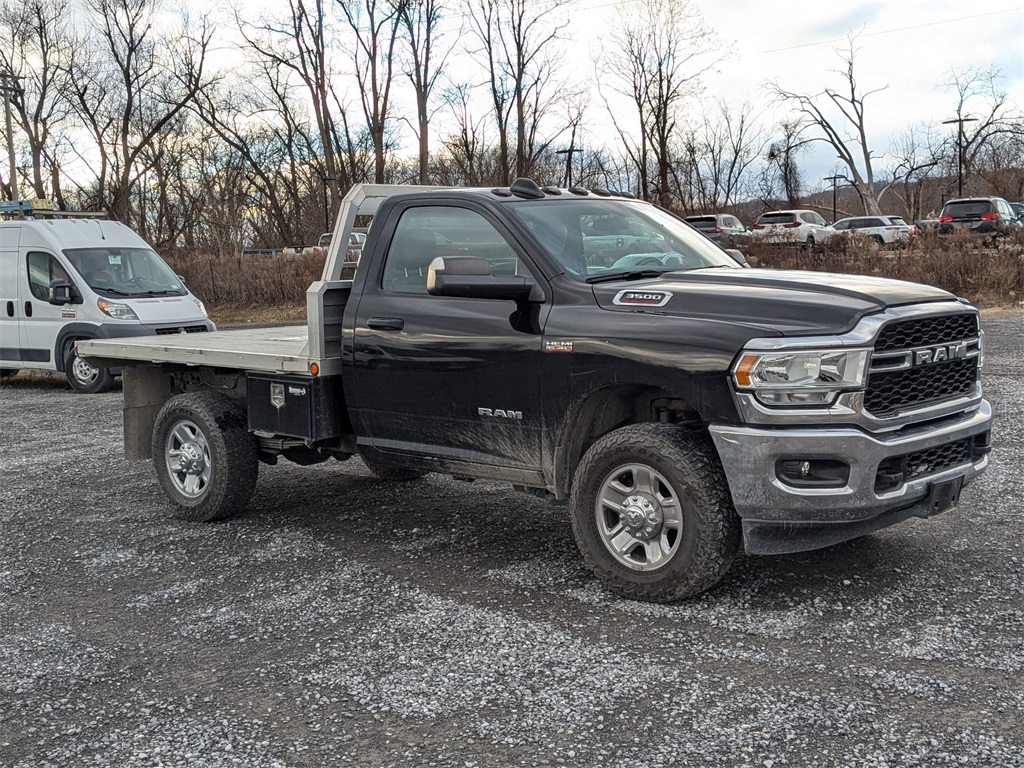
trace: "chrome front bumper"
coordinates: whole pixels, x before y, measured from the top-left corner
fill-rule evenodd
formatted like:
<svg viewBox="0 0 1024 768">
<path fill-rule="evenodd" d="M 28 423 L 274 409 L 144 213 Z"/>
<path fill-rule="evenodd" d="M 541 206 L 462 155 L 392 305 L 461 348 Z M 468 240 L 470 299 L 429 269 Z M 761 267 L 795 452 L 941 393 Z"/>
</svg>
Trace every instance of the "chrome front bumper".
<svg viewBox="0 0 1024 768">
<path fill-rule="evenodd" d="M 853 538 L 913 516 L 926 517 L 933 513 L 927 499 L 935 483 L 962 478 L 965 486 L 987 467 L 988 455 L 977 456 L 964 463 L 908 480 L 894 490 L 875 492 L 879 464 L 887 458 L 903 456 L 987 433 L 990 429 L 992 413 L 989 403 L 983 399 L 975 410 L 925 425 L 871 435 L 854 427 L 814 429 L 808 428 L 772 429 L 713 425 L 710 430 L 726 474 L 735 507 L 742 520 L 747 551 L 753 554 L 791 552 L 817 548 Z M 795 487 L 780 480 L 776 469 L 781 460 L 805 457 L 845 460 L 851 468 L 847 484 L 833 488 Z"/>
</svg>

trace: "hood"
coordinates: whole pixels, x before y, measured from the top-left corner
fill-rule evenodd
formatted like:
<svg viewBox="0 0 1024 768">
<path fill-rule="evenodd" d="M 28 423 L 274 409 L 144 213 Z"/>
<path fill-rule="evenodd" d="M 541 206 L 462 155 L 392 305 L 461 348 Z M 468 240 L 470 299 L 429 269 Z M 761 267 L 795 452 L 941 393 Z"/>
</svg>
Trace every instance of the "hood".
<svg viewBox="0 0 1024 768">
<path fill-rule="evenodd" d="M 705 318 L 751 325 L 773 330 L 784 335 L 835 334 L 851 330 L 862 317 L 894 306 L 955 299 L 950 293 L 934 287 L 891 279 L 816 272 L 751 269 L 709 269 L 696 271 L 667 273 L 658 278 L 597 283 L 593 287 L 598 305 L 607 310 Z"/>
<path fill-rule="evenodd" d="M 201 312 L 192 294 L 182 296 L 165 296 L 140 298 L 132 297 L 111 297 L 109 301 L 115 301 L 129 305 L 136 313 L 141 323 L 145 325 L 157 325 L 171 323 L 179 323 L 183 324 L 204 321 L 208 318 Z"/>
</svg>

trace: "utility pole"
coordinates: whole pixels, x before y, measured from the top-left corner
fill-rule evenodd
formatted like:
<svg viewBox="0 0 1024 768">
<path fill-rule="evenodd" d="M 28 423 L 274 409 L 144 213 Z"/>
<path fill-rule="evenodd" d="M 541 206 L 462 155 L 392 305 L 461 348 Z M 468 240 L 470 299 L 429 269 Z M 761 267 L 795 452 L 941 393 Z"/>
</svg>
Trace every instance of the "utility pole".
<svg viewBox="0 0 1024 768">
<path fill-rule="evenodd" d="M 572 187 L 572 157 L 573 153 L 582 153 L 583 149 L 570 145 L 569 149 L 558 150 L 554 151 L 556 155 L 566 155 L 566 187 Z"/>
<path fill-rule="evenodd" d="M 18 200 L 16 177 L 17 173 L 12 122 L 12 110 L 11 103 L 13 95 L 23 93 L 18 83 L 22 78 L 17 76 L 10 72 L 2 71 L 0 75 L 0 90 L 3 94 L 6 133 L 10 175 L 9 180 L 9 200 L 14 201 Z"/>
<path fill-rule="evenodd" d="M 966 122 L 972 122 L 977 121 L 977 118 L 967 117 L 959 117 L 941 122 L 944 124 L 958 124 L 957 143 L 957 158 L 958 180 L 958 197 L 962 197 L 963 193 L 963 124 Z"/>
<path fill-rule="evenodd" d="M 822 181 L 830 181 L 832 185 L 832 219 L 831 223 L 834 224 L 837 217 L 837 182 L 840 180 L 848 180 L 844 175 L 833 175 L 835 176 L 825 177 Z"/>
</svg>

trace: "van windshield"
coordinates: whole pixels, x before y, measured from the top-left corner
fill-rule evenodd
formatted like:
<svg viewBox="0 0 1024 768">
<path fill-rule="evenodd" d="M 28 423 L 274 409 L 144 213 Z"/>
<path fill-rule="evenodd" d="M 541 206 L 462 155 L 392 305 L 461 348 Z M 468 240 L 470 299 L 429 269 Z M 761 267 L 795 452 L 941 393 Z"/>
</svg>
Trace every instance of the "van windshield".
<svg viewBox="0 0 1024 768">
<path fill-rule="evenodd" d="M 183 295 L 187 293 L 182 282 L 155 252 L 146 248 L 102 248 L 65 249 L 64 254 L 74 268 L 93 290 L 99 293 L 117 296 L 169 295 Z"/>
</svg>

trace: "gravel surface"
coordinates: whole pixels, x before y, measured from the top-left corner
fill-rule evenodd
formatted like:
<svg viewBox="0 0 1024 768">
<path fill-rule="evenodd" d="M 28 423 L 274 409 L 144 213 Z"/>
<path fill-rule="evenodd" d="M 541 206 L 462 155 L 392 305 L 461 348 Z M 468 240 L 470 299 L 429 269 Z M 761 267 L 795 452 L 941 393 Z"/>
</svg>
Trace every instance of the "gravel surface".
<svg viewBox="0 0 1024 768">
<path fill-rule="evenodd" d="M 991 469 L 964 493 L 958 509 L 929 521 L 914 520 L 842 546 L 804 555 L 740 559 L 719 588 L 697 600 L 670 607 L 627 602 L 602 590 L 580 564 L 565 510 L 496 484 L 463 482 L 435 475 L 409 484 L 382 484 L 357 460 L 314 467 L 264 466 L 250 514 L 222 524 L 187 524 L 170 519 L 150 465 L 124 462 L 121 457 L 121 394 L 77 396 L 58 378 L 18 376 L 0 387 L 0 766 L 502 766 L 515 765 L 730 766 L 1024 766 L 1024 546 L 1021 542 L 1021 411 L 1024 404 L 1024 314 L 987 314 L 986 386 L 997 413 Z"/>
</svg>

